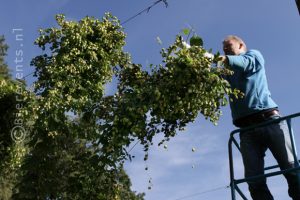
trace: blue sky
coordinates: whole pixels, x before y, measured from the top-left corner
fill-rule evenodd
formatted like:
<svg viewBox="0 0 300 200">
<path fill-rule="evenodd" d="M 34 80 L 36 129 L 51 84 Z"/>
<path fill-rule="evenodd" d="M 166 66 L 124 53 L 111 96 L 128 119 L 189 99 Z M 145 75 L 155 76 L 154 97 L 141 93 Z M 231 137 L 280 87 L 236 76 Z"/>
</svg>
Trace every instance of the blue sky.
<svg viewBox="0 0 300 200">
<path fill-rule="evenodd" d="M 204 45 L 207 49 L 212 48 L 213 52 L 222 51 L 221 41 L 227 34 L 236 34 L 244 39 L 248 47 L 260 50 L 266 61 L 266 69 L 270 88 L 273 98 L 279 106 L 282 115 L 288 115 L 300 111 L 299 97 L 300 49 L 300 18 L 294 0 L 254 0 L 250 1 L 234 0 L 168 0 L 169 5 L 167 9 L 163 3 L 158 4 L 148 12 L 141 15 L 124 25 L 127 36 L 125 50 L 131 53 L 134 62 L 146 66 L 151 63 L 158 64 L 162 61 L 159 52 L 162 47 L 166 47 L 173 42 L 176 35 L 184 28 L 193 27 L 204 40 Z M 149 160 L 144 163 L 142 148 L 137 145 L 131 152 L 137 157 L 131 162 L 126 163 L 126 169 L 131 178 L 134 190 L 146 193 L 146 200 L 174 200 L 178 199 L 197 200 L 217 200 L 230 199 L 230 190 L 225 188 L 229 183 L 227 144 L 229 133 L 235 128 L 231 124 L 231 117 L 229 108 L 225 107 L 218 126 L 214 126 L 199 116 L 195 123 L 189 125 L 186 131 L 180 133 L 167 144 L 168 148 L 153 146 L 150 152 Z M 102 17 L 105 12 L 110 12 L 119 18 L 122 22 L 155 2 L 155 0 L 56 0 L 14 0 L 6 1 L 2 0 L 0 16 L 0 34 L 4 34 L 10 47 L 8 53 L 7 62 L 15 75 L 16 62 L 14 63 L 16 50 L 22 49 L 24 53 L 22 63 L 25 76 L 34 70 L 29 64 L 31 59 L 42 52 L 32 44 L 38 34 L 38 29 L 55 26 L 54 15 L 60 13 L 65 14 L 68 19 L 78 20 L 86 16 Z M 281 176 L 267 180 L 276 199 L 288 200 L 286 182 Z M 236 172 L 241 178 L 243 173 L 241 159 L 237 154 L 236 158 Z M 23 29 L 18 33 L 23 35 L 22 44 L 15 39 L 16 35 L 13 29 Z M 267 163 L 273 163 L 272 156 L 268 155 Z M 162 46 L 155 41 L 158 36 L 162 41 Z M 296 137 L 300 130 L 296 124 L 295 129 Z M 202 193 L 216 188 L 222 188 L 217 191 Z M 35 80 L 30 76 L 26 80 L 31 83 Z M 152 189 L 148 190 L 150 178 Z M 113 87 L 109 87 L 107 91 L 112 91 Z M 147 166 L 149 171 L 143 170 Z M 157 142 L 161 138 L 157 137 Z M 196 151 L 192 152 L 193 147 Z"/>
</svg>

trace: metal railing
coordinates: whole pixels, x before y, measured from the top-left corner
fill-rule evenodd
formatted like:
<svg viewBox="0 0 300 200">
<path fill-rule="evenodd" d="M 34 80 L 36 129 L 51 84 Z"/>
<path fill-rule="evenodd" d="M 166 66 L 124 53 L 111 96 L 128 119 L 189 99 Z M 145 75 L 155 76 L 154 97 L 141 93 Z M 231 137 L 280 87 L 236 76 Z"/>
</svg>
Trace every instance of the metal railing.
<svg viewBox="0 0 300 200">
<path fill-rule="evenodd" d="M 231 132 L 230 137 L 228 144 L 229 157 L 230 175 L 230 183 L 232 200 L 236 200 L 236 190 L 240 196 L 241 196 L 243 200 L 248 200 L 241 190 L 238 186 L 238 184 L 247 182 L 278 175 L 298 170 L 300 169 L 298 157 L 297 159 L 297 153 L 293 130 L 292 131 L 292 126 L 291 119 L 295 118 L 300 116 L 300 113 L 296 113 L 291 115 L 268 121 L 255 125 L 240 129 L 237 129 Z M 287 123 L 290 137 L 292 146 L 292 151 L 295 163 L 294 164 L 295 167 L 290 169 L 282 170 L 279 169 L 278 171 L 271 172 L 256 176 L 239 179 L 235 179 L 234 174 L 234 168 L 233 157 L 232 152 L 233 154 L 233 147 L 232 149 L 233 143 L 240 152 L 240 147 L 237 141 L 234 136 L 242 131 L 247 131 L 252 129 L 266 126 L 271 124 L 278 123 L 285 120 L 287 121 Z M 271 169 L 275 169 L 280 167 L 277 165 L 267 167 L 263 169 L 266 171 Z"/>
</svg>

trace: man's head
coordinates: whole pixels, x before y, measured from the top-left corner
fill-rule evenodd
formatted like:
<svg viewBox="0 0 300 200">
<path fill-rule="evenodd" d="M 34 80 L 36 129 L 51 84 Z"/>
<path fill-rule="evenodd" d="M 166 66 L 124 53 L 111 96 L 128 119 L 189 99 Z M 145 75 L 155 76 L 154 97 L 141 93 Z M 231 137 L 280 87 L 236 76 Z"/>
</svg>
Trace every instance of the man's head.
<svg viewBox="0 0 300 200">
<path fill-rule="evenodd" d="M 246 45 L 242 39 L 237 36 L 233 35 L 228 35 L 223 41 L 223 50 L 226 56 L 227 55 L 238 55 L 247 51 L 247 49 Z"/>
</svg>

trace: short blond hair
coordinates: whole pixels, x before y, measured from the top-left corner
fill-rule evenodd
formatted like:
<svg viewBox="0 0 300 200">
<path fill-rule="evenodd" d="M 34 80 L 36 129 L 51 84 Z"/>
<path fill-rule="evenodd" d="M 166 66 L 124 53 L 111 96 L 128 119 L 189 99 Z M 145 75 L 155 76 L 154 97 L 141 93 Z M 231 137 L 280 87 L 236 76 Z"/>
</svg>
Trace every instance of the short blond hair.
<svg viewBox="0 0 300 200">
<path fill-rule="evenodd" d="M 247 49 L 247 47 L 244 41 L 239 37 L 235 35 L 228 35 L 228 37 L 227 35 L 223 41 L 224 44 L 225 42 L 230 40 L 234 40 L 238 42 L 243 45 L 245 52 Z"/>
</svg>

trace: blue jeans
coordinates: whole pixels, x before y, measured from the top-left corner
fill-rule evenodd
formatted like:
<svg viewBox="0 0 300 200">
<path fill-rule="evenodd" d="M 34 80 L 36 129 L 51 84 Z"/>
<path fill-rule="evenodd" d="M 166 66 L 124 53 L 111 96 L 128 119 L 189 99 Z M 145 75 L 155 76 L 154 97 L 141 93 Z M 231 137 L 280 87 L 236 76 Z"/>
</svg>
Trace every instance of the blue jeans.
<svg viewBox="0 0 300 200">
<path fill-rule="evenodd" d="M 280 122 L 263 127 L 253 129 L 245 132 L 241 131 L 240 136 L 240 144 L 243 161 L 245 169 L 245 177 L 250 177 L 258 175 L 264 174 L 264 159 L 266 150 L 269 149 L 277 161 L 281 170 L 286 169 L 294 167 L 294 160 L 292 152 L 292 148 L 287 124 L 285 120 Z M 253 200 L 272 200 L 274 199 L 270 192 L 266 183 L 266 178 L 254 181 L 249 181 L 248 184 L 250 193 Z M 288 192 L 290 197 L 294 200 L 300 200 L 300 174 L 294 171 L 283 175 L 287 180 L 289 189 Z M 270 119 L 277 118 L 281 116 L 272 116 Z"/>
</svg>

